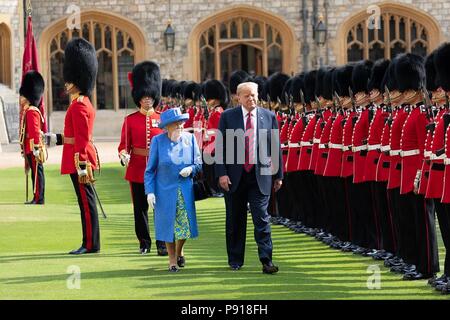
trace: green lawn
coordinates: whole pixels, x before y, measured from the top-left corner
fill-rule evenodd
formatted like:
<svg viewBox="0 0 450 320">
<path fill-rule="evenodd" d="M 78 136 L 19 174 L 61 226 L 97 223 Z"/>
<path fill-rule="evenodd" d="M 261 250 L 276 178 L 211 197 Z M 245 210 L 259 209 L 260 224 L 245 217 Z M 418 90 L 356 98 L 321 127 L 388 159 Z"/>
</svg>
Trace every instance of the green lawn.
<svg viewBox="0 0 450 320">
<path fill-rule="evenodd" d="M 223 199 L 210 199 L 196 203 L 200 234 L 199 239 L 188 241 L 185 251 L 186 267 L 177 274 L 168 274 L 167 269 L 167 258 L 157 256 L 155 251 L 145 257 L 138 254 L 138 244 L 134 234 L 134 225 L 128 184 L 122 179 L 123 169 L 117 165 L 110 164 L 103 167 L 97 183 L 97 189 L 108 217 L 105 221 L 100 216 L 102 250 L 99 255 L 71 256 L 66 253 L 79 246 L 81 237 L 80 217 L 73 188 L 69 177 L 59 175 L 59 168 L 55 166 L 46 166 L 46 206 L 24 206 L 24 177 L 22 169 L 0 170 L 0 299 L 448 299 L 427 286 L 425 281 L 407 282 L 401 280 L 399 275 L 391 274 L 380 262 L 331 249 L 308 236 L 297 234 L 282 226 L 273 226 L 274 260 L 280 267 L 278 275 L 263 275 L 257 256 L 251 221 L 249 223 L 246 262 L 244 268 L 237 272 L 230 271 L 227 266 L 224 230 L 225 217 Z M 379 266 L 381 271 L 381 290 L 369 290 L 366 285 L 370 275 L 367 270 L 371 266 Z M 81 272 L 80 289 L 69 289 L 67 285 L 73 277 L 70 272 L 77 267 Z M 440 260 L 444 258 L 442 242 L 439 238 L 441 251 Z"/>
</svg>

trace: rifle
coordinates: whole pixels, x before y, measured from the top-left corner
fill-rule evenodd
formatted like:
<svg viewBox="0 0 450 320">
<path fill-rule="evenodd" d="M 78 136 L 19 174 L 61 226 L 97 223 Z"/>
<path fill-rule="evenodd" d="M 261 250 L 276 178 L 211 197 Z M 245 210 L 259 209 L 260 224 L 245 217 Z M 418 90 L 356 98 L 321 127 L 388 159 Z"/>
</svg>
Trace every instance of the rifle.
<svg viewBox="0 0 450 320">
<path fill-rule="evenodd" d="M 208 120 L 209 118 L 208 106 L 206 100 L 204 96 L 202 94 L 201 99 L 202 107 L 204 110 L 204 116 L 205 120 Z"/>
<path fill-rule="evenodd" d="M 267 100 L 270 112 L 271 111 L 272 111 L 271 105 L 271 101 L 270 96 L 271 95 L 267 94 Z"/>
<path fill-rule="evenodd" d="M 300 89 L 300 98 L 303 108 L 303 112 L 306 116 L 306 105 L 303 91 L 304 90 Z"/>
<path fill-rule="evenodd" d="M 435 119 L 433 109 L 433 105 L 430 99 L 429 93 L 426 88 L 422 82 L 421 89 L 421 90 L 423 98 L 423 102 L 428 111 L 431 113 L 431 117 L 433 122 L 435 122 Z"/>
<path fill-rule="evenodd" d="M 349 94 L 351 99 L 353 111 L 355 112 L 357 111 L 356 108 L 356 102 L 355 98 L 353 94 L 353 92 L 350 86 L 349 85 L 348 91 L 349 89 Z"/>
</svg>

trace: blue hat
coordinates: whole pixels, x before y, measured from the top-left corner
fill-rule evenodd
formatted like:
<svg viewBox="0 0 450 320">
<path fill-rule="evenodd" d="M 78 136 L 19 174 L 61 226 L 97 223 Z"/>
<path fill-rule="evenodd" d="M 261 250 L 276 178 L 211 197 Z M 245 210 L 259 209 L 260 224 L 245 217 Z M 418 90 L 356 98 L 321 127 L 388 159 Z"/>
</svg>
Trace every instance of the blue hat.
<svg viewBox="0 0 450 320">
<path fill-rule="evenodd" d="M 181 109 L 179 108 L 172 108 L 163 112 L 160 117 L 161 123 L 160 121 L 159 128 L 163 128 L 167 126 L 169 124 L 174 122 L 183 121 L 187 121 L 189 118 L 189 114 L 185 113 L 181 113 Z"/>
</svg>

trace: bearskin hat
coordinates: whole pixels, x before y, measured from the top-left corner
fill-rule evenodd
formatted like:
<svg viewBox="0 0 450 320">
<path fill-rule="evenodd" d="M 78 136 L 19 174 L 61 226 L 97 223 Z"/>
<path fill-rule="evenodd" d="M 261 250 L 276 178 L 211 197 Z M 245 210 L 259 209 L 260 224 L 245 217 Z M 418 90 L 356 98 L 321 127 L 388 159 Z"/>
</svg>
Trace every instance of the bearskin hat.
<svg viewBox="0 0 450 320">
<path fill-rule="evenodd" d="M 296 76 L 292 78 L 291 93 L 293 100 L 294 103 L 298 103 L 302 102 L 301 99 L 300 91 L 302 90 L 303 94 L 305 93 L 304 84 L 304 80 L 305 76 L 302 72 L 302 74 L 296 75 Z"/>
<path fill-rule="evenodd" d="M 135 103 L 139 108 L 140 104 L 140 100 L 144 97 L 151 97 L 154 101 L 153 107 L 158 106 L 161 96 L 161 91 L 162 83 L 160 75 L 160 71 L 159 66 L 155 63 L 151 61 L 144 61 L 134 66 L 131 74 L 132 90 L 132 96 Z"/>
<path fill-rule="evenodd" d="M 267 98 L 267 96 L 265 93 L 265 85 L 267 81 L 267 78 L 263 76 L 256 76 L 250 81 L 256 83 L 258 86 L 258 96 L 260 100 L 264 100 L 264 102 Z"/>
<path fill-rule="evenodd" d="M 280 99 L 282 103 L 286 105 L 287 104 L 289 103 L 290 97 L 292 93 L 291 89 L 292 85 L 292 78 L 289 78 L 285 83 L 285 85 L 284 85 Z"/>
<path fill-rule="evenodd" d="M 65 82 L 74 84 L 79 89 L 81 94 L 89 96 L 95 86 L 98 68 L 98 62 L 95 49 L 89 42 L 81 38 L 74 38 L 66 44 L 65 53 L 63 71 L 63 77 Z"/>
<path fill-rule="evenodd" d="M 341 97 L 349 97 L 350 95 L 349 91 L 349 87 L 354 88 L 352 81 L 354 72 L 356 67 L 355 64 L 346 64 L 348 65 L 341 66 L 335 69 L 334 76 L 333 87 L 335 92 Z"/>
<path fill-rule="evenodd" d="M 283 93 L 283 89 L 286 83 L 290 78 L 288 75 L 278 72 L 276 72 L 269 77 L 268 82 L 268 87 L 269 91 L 268 93 L 272 102 L 276 103 L 279 98 L 282 102 L 284 98 L 282 97 Z"/>
<path fill-rule="evenodd" d="M 398 85 L 397 78 L 395 70 L 395 65 L 397 60 L 394 58 L 390 63 L 386 71 L 381 84 L 382 90 L 384 92 L 386 86 L 390 91 L 396 90 L 398 89 Z"/>
<path fill-rule="evenodd" d="M 25 97 L 28 100 L 32 106 L 39 107 L 40 102 L 43 94 L 45 85 L 43 78 L 39 72 L 35 71 L 29 71 L 24 75 L 19 92 L 21 96 Z"/>
<path fill-rule="evenodd" d="M 228 96 L 227 89 L 221 81 L 213 79 L 211 80 L 207 80 L 203 85 L 203 93 L 206 100 L 216 99 L 220 101 L 221 106 L 224 107 L 228 104 Z"/>
<path fill-rule="evenodd" d="M 425 72 L 424 61 L 423 57 L 415 54 L 410 53 L 406 53 L 400 55 L 396 57 L 395 70 L 399 92 L 403 92 L 409 90 L 418 90 L 425 84 L 426 78 Z"/>
<path fill-rule="evenodd" d="M 333 98 L 333 72 L 334 72 L 336 68 L 334 67 L 330 68 L 325 72 L 325 73 L 323 77 L 323 92 L 322 96 L 326 99 L 328 100 L 332 100 Z"/>
<path fill-rule="evenodd" d="M 329 69 L 329 67 L 321 67 L 321 68 L 317 70 L 316 80 L 315 89 L 314 95 L 318 97 L 323 96 L 323 91 L 324 77 L 326 73 Z M 315 100 L 313 95 L 313 100 Z"/>
<path fill-rule="evenodd" d="M 182 91 L 182 82 L 178 81 L 174 81 L 171 88 L 171 97 L 174 98 L 178 98 L 182 97 L 183 92 Z"/>
<path fill-rule="evenodd" d="M 305 102 L 308 103 L 315 100 L 315 90 L 316 84 L 317 70 L 312 70 L 305 74 L 304 84 L 304 88 Z"/>
<path fill-rule="evenodd" d="M 184 94 L 183 92 L 184 99 L 190 99 L 196 101 L 200 99 L 202 91 L 201 85 L 193 81 L 188 81 L 185 86 L 184 89 Z"/>
<path fill-rule="evenodd" d="M 369 93 L 368 84 L 370 81 L 371 72 L 373 67 L 373 62 L 368 60 L 363 60 L 355 64 L 353 70 L 351 77 L 351 87 L 354 94 L 361 92 Z"/>
<path fill-rule="evenodd" d="M 450 43 L 446 42 L 441 45 L 436 49 L 434 57 L 435 68 L 437 73 L 438 83 L 439 86 L 446 91 L 450 91 Z"/>
<path fill-rule="evenodd" d="M 426 82 L 426 86 L 427 90 L 431 91 L 435 91 L 438 87 L 438 83 L 439 81 L 437 77 L 437 73 L 434 62 L 434 58 L 436 50 L 426 57 L 425 62 Z"/>
<path fill-rule="evenodd" d="M 242 70 L 237 70 L 232 73 L 230 77 L 229 86 L 230 93 L 234 95 L 235 93 L 236 95 L 237 87 L 238 85 L 244 82 L 249 81 L 250 81 L 250 77 L 248 73 L 246 71 Z"/>
<path fill-rule="evenodd" d="M 386 59 L 379 59 L 374 63 L 370 73 L 370 80 L 368 84 L 367 88 L 369 92 L 375 89 L 379 90 L 380 92 L 384 92 L 383 79 L 390 64 L 391 64 L 390 60 Z"/>
</svg>

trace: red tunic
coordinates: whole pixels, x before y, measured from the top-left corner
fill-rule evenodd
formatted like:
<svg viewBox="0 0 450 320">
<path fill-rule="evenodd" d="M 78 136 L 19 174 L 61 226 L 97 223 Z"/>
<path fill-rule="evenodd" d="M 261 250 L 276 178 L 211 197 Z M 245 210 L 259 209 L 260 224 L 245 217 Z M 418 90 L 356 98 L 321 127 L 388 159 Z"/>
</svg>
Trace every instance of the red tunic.
<svg viewBox="0 0 450 320">
<path fill-rule="evenodd" d="M 131 156 L 129 164 L 126 170 L 125 179 L 128 181 L 138 183 L 144 183 L 144 173 L 146 168 L 150 143 L 153 137 L 163 132 L 158 126 L 160 122 L 160 114 L 156 112 L 149 116 L 145 115 L 140 111 L 137 111 L 127 116 L 124 121 L 122 128 L 121 139 L 118 149 L 119 153 L 125 152 Z M 145 149 L 147 153 L 147 156 L 142 153 Z"/>
<path fill-rule="evenodd" d="M 315 171 L 316 166 L 320 151 L 319 150 L 320 139 L 322 135 L 323 129 L 325 126 L 326 122 L 331 115 L 331 111 L 327 109 L 323 113 L 322 117 L 319 118 L 315 126 L 314 132 L 313 145 L 311 159 L 309 166 L 309 170 Z M 324 123 L 323 125 L 321 124 Z"/>
<path fill-rule="evenodd" d="M 450 126 L 448 126 L 446 132 L 445 145 L 446 166 L 445 164 L 444 179 L 443 192 L 441 200 L 442 203 L 450 203 L 450 163 L 448 162 L 450 157 Z"/>
<path fill-rule="evenodd" d="M 405 194 L 414 190 L 414 180 L 419 169 L 421 168 L 424 157 L 425 142 L 426 136 L 426 126 L 428 121 L 425 113 L 421 111 L 421 107 L 413 107 L 404 125 L 401 140 L 401 148 L 402 152 L 401 161 L 401 176 L 400 193 Z M 419 154 L 408 156 L 404 154 L 406 152 L 415 151 L 416 149 Z"/>
<path fill-rule="evenodd" d="M 328 145 L 330 140 L 331 131 L 334 121 L 337 118 L 333 116 L 330 116 L 326 121 L 320 140 L 319 149 L 319 153 L 318 158 L 316 163 L 315 172 L 316 175 L 323 175 L 327 161 L 328 157 L 329 149 Z"/>
<path fill-rule="evenodd" d="M 402 108 L 397 111 L 397 112 L 393 121 L 391 129 L 390 148 L 390 163 L 388 183 L 388 189 L 400 188 L 401 172 L 401 159 L 399 153 L 401 151 L 400 142 L 401 139 L 403 126 L 409 114 Z"/>
<path fill-rule="evenodd" d="M 301 146 L 298 164 L 296 169 L 299 171 L 304 171 L 309 170 L 309 165 L 311 161 L 312 148 L 313 144 L 313 140 L 315 127 L 318 119 L 316 115 L 311 115 L 301 140 Z"/>
<path fill-rule="evenodd" d="M 421 185 L 426 186 L 425 198 L 436 198 L 440 199 L 442 197 L 444 181 L 444 173 L 443 166 L 445 154 L 439 157 L 436 155 L 437 151 L 443 149 L 445 146 L 445 128 L 443 116 L 446 111 L 445 109 L 441 109 L 436 118 L 436 125 L 432 141 L 428 146 L 428 150 L 432 152 L 426 154 L 430 156 L 427 158 L 431 160 L 428 165 L 426 160 L 423 162 L 422 171 Z M 429 171 L 429 177 L 427 180 L 425 172 Z"/>
<path fill-rule="evenodd" d="M 206 126 L 206 133 L 204 136 L 204 147 L 203 145 L 205 152 L 206 152 L 210 154 L 214 154 L 215 148 L 215 139 L 219 125 L 219 123 L 220 117 L 223 111 L 223 108 L 219 106 L 216 106 L 213 111 L 209 113 L 209 117 Z"/>
<path fill-rule="evenodd" d="M 367 141 L 369 133 L 369 111 L 370 110 L 366 109 L 361 112 L 360 116 L 354 127 L 352 142 L 353 150 L 353 183 L 360 183 L 365 181 L 364 176 L 367 148 Z"/>
<path fill-rule="evenodd" d="M 91 165 L 93 170 L 97 168 L 97 156 L 95 148 L 93 144 L 93 132 L 95 117 L 95 111 L 88 97 L 84 96 L 80 96 L 72 101 L 66 113 L 64 123 L 64 143 L 62 155 L 61 170 L 61 174 L 71 174 L 78 173 L 75 164 L 75 154 L 79 154 L 79 161 L 88 161 Z M 70 143 L 69 139 L 73 139 L 74 143 Z"/>
<path fill-rule="evenodd" d="M 377 167 L 381 154 L 381 139 L 384 127 L 385 121 L 388 115 L 382 108 L 377 108 L 373 119 L 369 129 L 368 144 L 368 153 L 366 159 L 364 173 L 364 181 L 376 181 L 376 171 Z"/>
<path fill-rule="evenodd" d="M 25 123 L 25 129 L 23 142 L 24 154 L 28 154 L 33 152 L 33 149 L 30 147 L 32 142 L 37 147 L 41 142 L 42 127 L 44 123 L 44 120 L 41 115 L 39 109 L 33 106 L 29 106 L 24 112 L 22 116 Z"/>
<path fill-rule="evenodd" d="M 381 152 L 376 169 L 376 182 L 387 182 L 389 177 L 389 169 L 391 164 L 390 147 L 389 143 L 390 139 L 391 132 L 391 128 L 392 122 L 391 124 L 387 121 L 385 121 L 384 126 L 382 133 L 381 140 L 381 146 L 380 150 Z M 395 111 L 392 117 L 395 117 Z"/>
<path fill-rule="evenodd" d="M 352 141 L 354 128 L 353 119 L 355 117 L 357 117 L 357 113 L 353 111 L 346 113 L 346 121 L 343 128 L 342 139 L 343 149 L 342 162 L 342 166 L 341 177 L 345 178 L 353 175 L 353 153 L 351 149 L 352 147 Z"/>
<path fill-rule="evenodd" d="M 339 177 L 341 173 L 342 169 L 342 160 L 343 150 L 342 146 L 343 136 L 343 127 L 344 115 L 338 113 L 332 125 L 330 133 L 328 155 L 323 175 L 328 176 Z"/>
<path fill-rule="evenodd" d="M 280 133 L 280 140 L 282 156 L 282 160 L 283 170 L 286 171 L 286 165 L 288 153 L 288 147 L 289 149 L 288 143 L 289 135 L 288 133 L 290 124 L 290 120 L 286 119 L 282 125 Z"/>
<path fill-rule="evenodd" d="M 297 171 L 297 168 L 301 149 L 300 146 L 301 139 L 305 130 L 307 124 L 307 120 L 306 116 L 305 116 L 298 119 L 295 124 L 292 130 L 289 141 L 289 145 L 287 161 L 286 166 L 286 172 L 290 172 Z"/>
</svg>

